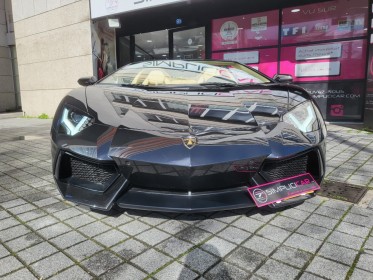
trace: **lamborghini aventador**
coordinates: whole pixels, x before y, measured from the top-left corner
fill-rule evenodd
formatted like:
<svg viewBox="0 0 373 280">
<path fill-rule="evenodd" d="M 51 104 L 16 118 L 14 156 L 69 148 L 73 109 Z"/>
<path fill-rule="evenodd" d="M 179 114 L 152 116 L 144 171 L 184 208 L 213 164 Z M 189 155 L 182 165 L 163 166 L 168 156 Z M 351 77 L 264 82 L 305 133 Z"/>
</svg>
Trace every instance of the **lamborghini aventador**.
<svg viewBox="0 0 373 280">
<path fill-rule="evenodd" d="M 165 60 L 132 63 L 97 82 L 93 77 L 82 78 L 77 82 L 84 86 L 70 92 L 61 102 L 56 112 L 51 131 L 53 167 L 53 174 L 61 195 L 67 200 L 101 210 L 110 210 L 113 206 L 128 209 L 140 209 L 179 212 L 196 212 L 253 207 L 281 207 L 299 203 L 315 195 L 324 176 L 326 128 L 318 108 L 310 95 L 301 87 L 291 84 L 291 75 L 277 75 L 272 79 L 254 69 L 236 62 L 207 60 L 199 61 Z"/>
</svg>

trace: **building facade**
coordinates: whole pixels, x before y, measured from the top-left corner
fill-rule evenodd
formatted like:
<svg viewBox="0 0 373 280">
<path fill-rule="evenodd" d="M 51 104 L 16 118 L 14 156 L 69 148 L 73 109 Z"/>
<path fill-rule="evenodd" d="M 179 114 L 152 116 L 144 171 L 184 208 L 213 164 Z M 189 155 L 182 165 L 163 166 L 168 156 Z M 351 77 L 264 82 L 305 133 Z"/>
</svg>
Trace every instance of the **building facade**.
<svg viewBox="0 0 373 280">
<path fill-rule="evenodd" d="M 82 76 L 92 75 L 91 30 L 91 24 L 88 0 L 76 1 L 46 1 L 12 0 L 15 36 L 18 58 L 18 63 L 22 101 L 22 108 L 25 114 L 31 116 L 37 116 L 43 113 L 53 116 L 56 108 L 61 99 L 72 89 L 77 87 L 77 79 Z"/>
<path fill-rule="evenodd" d="M 0 112 L 15 111 L 19 109 L 21 105 L 18 82 L 17 59 L 15 45 L 12 15 L 11 2 L 10 0 L 0 0 Z"/>
<path fill-rule="evenodd" d="M 326 120 L 338 122 L 370 122 L 373 117 L 373 81 L 371 37 L 372 4 L 370 0 L 336 0 L 332 1 L 300 0 L 283 1 L 257 0 L 250 1 L 242 0 L 231 1 L 221 0 L 132 0 L 128 1 L 112 0 L 41 0 L 37 1 L 13 0 L 14 21 L 23 109 L 28 116 L 46 113 L 52 116 L 58 103 L 67 92 L 77 86 L 76 81 L 79 77 L 94 75 L 100 78 L 113 72 L 116 68 L 131 62 L 153 59 L 200 59 L 207 58 L 235 60 L 261 70 L 269 76 L 279 73 L 292 75 L 295 83 L 305 87 L 317 101 Z"/>
</svg>

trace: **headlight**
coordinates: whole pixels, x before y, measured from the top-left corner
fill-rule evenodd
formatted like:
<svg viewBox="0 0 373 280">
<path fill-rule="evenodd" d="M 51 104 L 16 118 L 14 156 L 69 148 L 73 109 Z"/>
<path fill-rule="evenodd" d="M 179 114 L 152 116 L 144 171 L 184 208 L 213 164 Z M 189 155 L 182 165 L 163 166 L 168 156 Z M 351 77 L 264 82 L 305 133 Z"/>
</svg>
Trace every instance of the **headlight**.
<svg viewBox="0 0 373 280">
<path fill-rule="evenodd" d="M 64 107 L 61 118 L 61 126 L 65 129 L 65 133 L 68 135 L 74 136 L 75 135 L 84 129 L 92 125 L 92 118 L 89 117 L 77 111 L 74 109 Z"/>
<path fill-rule="evenodd" d="M 292 125 L 298 129 L 305 133 L 313 131 L 318 129 L 318 123 L 316 115 L 312 105 L 310 101 L 307 101 L 300 105 L 295 107 L 294 109 L 283 115 L 283 121 Z"/>
</svg>

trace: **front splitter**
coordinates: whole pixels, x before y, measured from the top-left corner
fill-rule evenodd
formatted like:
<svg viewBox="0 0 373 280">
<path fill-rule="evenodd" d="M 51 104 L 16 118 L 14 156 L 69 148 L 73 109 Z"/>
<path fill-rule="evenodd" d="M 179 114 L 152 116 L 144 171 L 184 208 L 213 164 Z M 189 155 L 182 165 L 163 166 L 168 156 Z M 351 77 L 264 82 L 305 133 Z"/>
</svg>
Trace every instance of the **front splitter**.
<svg viewBox="0 0 373 280">
<path fill-rule="evenodd" d="M 187 213 L 202 212 L 208 212 L 244 208 L 256 207 L 254 203 L 250 197 L 246 187 L 241 187 L 228 190 L 224 190 L 211 192 L 204 192 L 182 193 L 144 190 L 139 188 L 131 188 L 117 200 L 117 204 L 120 208 L 131 209 L 147 210 L 169 212 Z"/>
</svg>

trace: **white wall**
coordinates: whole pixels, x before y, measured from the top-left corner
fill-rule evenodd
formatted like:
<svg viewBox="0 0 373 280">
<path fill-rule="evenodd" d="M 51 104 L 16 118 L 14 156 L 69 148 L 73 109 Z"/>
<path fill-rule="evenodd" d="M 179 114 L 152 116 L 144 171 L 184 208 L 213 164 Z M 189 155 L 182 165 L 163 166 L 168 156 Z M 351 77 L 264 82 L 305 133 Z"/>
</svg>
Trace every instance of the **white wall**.
<svg viewBox="0 0 373 280">
<path fill-rule="evenodd" d="M 88 0 L 13 0 L 12 2 L 20 82 L 20 87 L 22 99 L 22 108 L 26 115 L 35 116 L 45 113 L 52 117 L 61 99 L 72 89 L 78 87 L 77 81 L 80 77 L 92 75 L 91 29 Z"/>
</svg>

